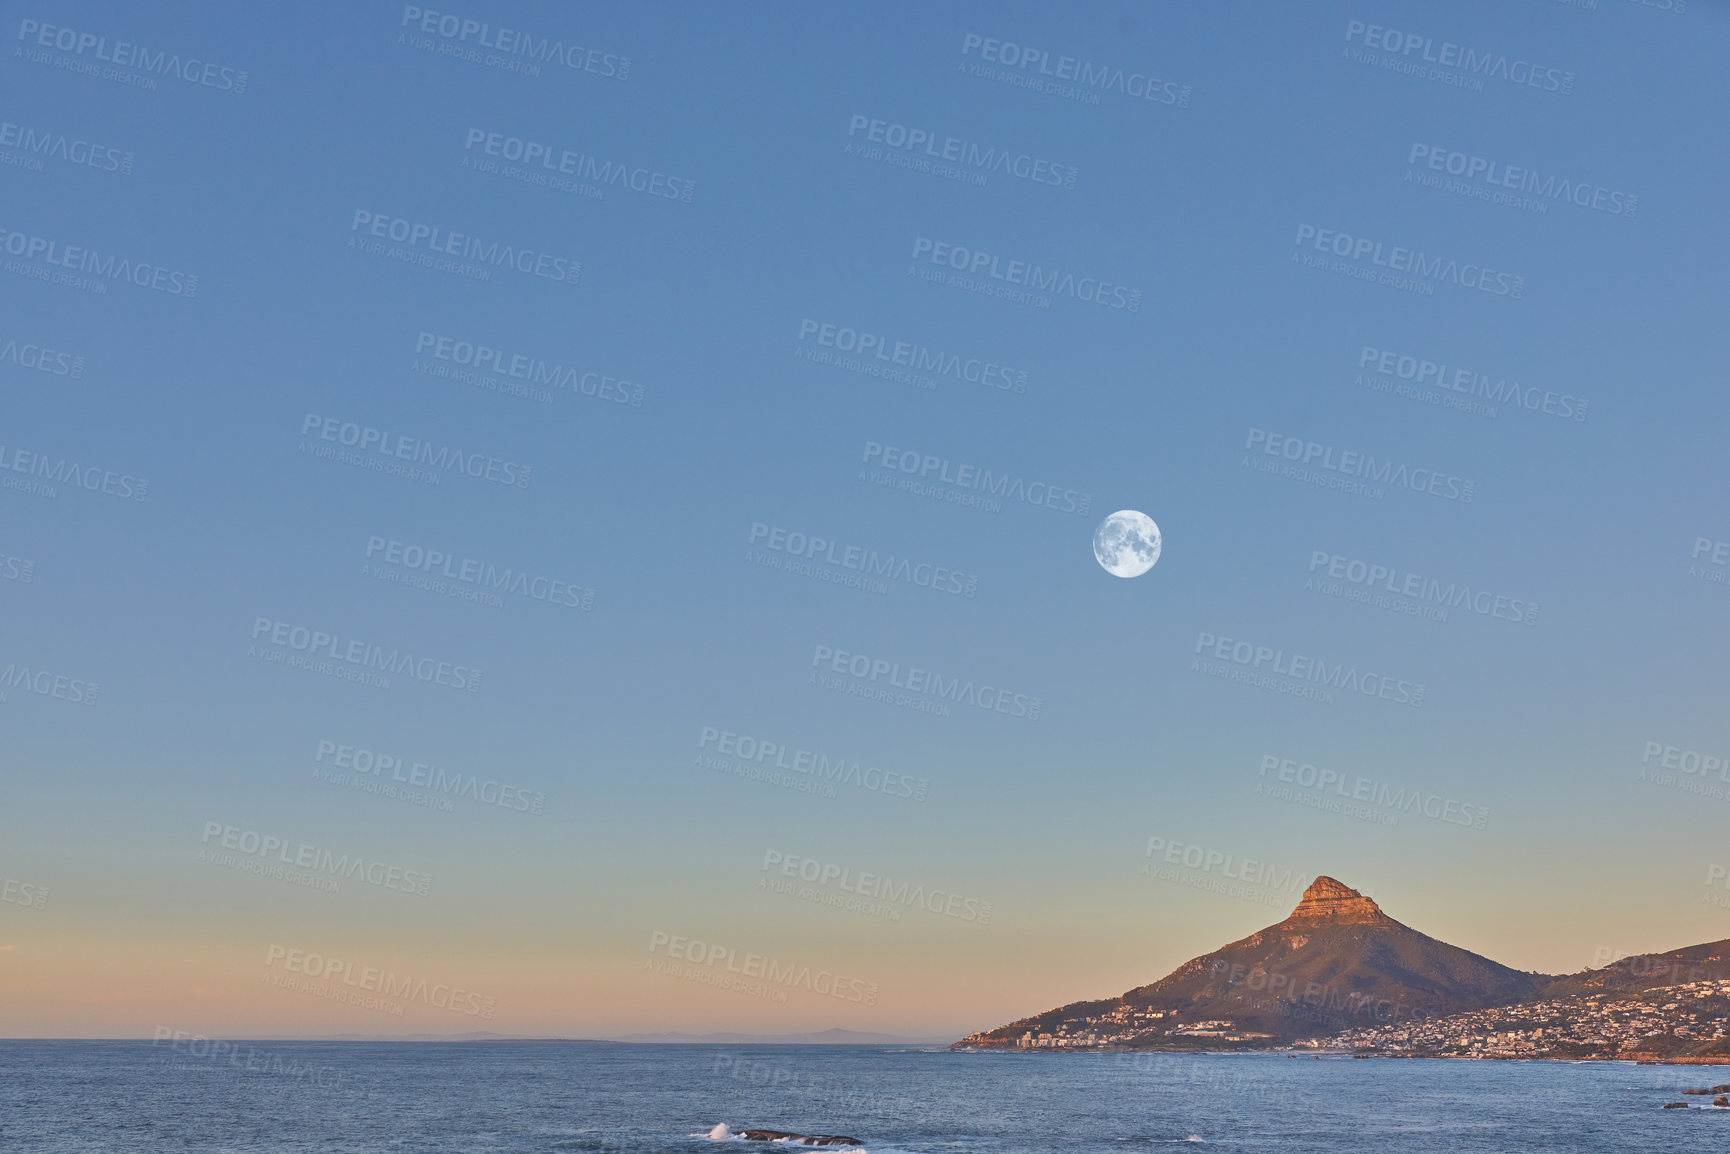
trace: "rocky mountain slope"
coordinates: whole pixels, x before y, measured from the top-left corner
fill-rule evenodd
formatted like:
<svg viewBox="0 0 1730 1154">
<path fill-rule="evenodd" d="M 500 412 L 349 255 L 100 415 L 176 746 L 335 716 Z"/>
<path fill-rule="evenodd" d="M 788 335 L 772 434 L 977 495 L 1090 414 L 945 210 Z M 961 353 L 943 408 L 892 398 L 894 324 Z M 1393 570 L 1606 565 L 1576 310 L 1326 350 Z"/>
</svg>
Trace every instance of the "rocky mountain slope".
<svg viewBox="0 0 1730 1154">
<path fill-rule="evenodd" d="M 1188 962 L 1164 978 L 1115 998 L 1075 1003 L 968 1037 L 957 1045 L 988 1048 L 1086 1048 L 1106 1045 L 1163 1048 L 1254 1048 L 1338 1033 L 1347 1029 L 1435 1017 L 1524 1001 L 1540 995 L 1552 977 L 1513 969 L 1421 933 L 1387 916 L 1373 900 L 1329 877 L 1317 877 L 1287 919 Z"/>
</svg>

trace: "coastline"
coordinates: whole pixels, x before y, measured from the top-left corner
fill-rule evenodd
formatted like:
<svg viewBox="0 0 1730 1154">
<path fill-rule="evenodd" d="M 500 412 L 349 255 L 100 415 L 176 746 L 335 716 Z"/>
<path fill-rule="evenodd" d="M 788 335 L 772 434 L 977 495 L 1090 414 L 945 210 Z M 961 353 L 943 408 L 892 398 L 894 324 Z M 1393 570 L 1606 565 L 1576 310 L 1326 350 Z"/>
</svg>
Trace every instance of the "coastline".
<svg viewBox="0 0 1730 1154">
<path fill-rule="evenodd" d="M 1690 1066 L 1730 1066 L 1730 1056 L 1685 1056 L 1665 1057 L 1636 1055 L 1609 1057 L 1520 1054 L 1498 1055 L 1456 1054 L 1433 1052 L 1399 1054 L 1350 1050 L 1283 1047 L 1275 1048 L 1226 1048 L 1074 1047 L 1049 1048 L 952 1046 L 946 1048 L 954 1053 L 1046 1054 L 1222 1055 L 1283 1055 L 1294 1058 L 1345 1059 L 1482 1061 L 1489 1062 L 1548 1062 L 1568 1064 L 1621 1064 L 1633 1066 L 1667 1065 Z"/>
</svg>

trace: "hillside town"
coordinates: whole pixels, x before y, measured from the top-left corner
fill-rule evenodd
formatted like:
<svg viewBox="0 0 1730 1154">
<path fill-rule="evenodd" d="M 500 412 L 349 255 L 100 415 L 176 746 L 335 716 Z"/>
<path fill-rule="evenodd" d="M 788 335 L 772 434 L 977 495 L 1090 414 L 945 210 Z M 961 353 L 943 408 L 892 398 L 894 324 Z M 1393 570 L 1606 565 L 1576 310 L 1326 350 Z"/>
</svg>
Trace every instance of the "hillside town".
<svg viewBox="0 0 1730 1154">
<path fill-rule="evenodd" d="M 1275 1044 L 1275 1035 L 1256 1031 L 1229 1019 L 1187 1020 L 1179 1010 L 1157 1009 L 1125 1000 L 1108 1003 L 1086 1003 L 1032 1018 L 998 1030 L 975 1034 L 956 1044 L 962 1047 L 1073 1050 L 1113 1050 L 1164 1047 L 1194 1049 L 1253 1048 Z"/>
<path fill-rule="evenodd" d="M 1027 1022 L 1010 1044 L 1024 1050 L 1218 1049 L 1279 1048 L 1286 1044 L 1308 1050 L 1405 1057 L 1536 1058 L 1658 1060 L 1730 1054 L 1730 979 L 1692 982 L 1633 993 L 1594 993 L 1531 1001 L 1431 1018 L 1412 1018 L 1284 1043 L 1225 1018 L 1183 1022 L 1177 1013 L 1124 1003 L 1100 1013 L 1079 1013 L 1055 1022 L 1050 1014 Z M 1288 1007 L 1291 1014 L 1302 1017 L 1300 999 Z M 982 1034 L 960 1044 L 989 1044 Z"/>
<path fill-rule="evenodd" d="M 1147 1009 L 1125 1004 L 1106 1014 L 1061 1021 L 1047 1028 L 1029 1029 L 1014 1040 L 1017 1049 L 1108 1049 L 1131 1048 L 1158 1040 L 1209 1039 L 1217 1042 L 1238 1043 L 1272 1039 L 1272 1035 L 1245 1031 L 1229 1020 L 1206 1020 L 1184 1023 L 1160 1021 L 1168 1016 L 1167 1012 Z"/>
<path fill-rule="evenodd" d="M 1730 1016 L 1730 980 L 1711 980 L 1650 989 L 1631 995 L 1589 994 L 1458 1013 L 1445 1017 L 1349 1030 L 1335 1036 L 1299 1043 L 1309 1047 L 1403 1056 L 1450 1056 L 1496 1058 L 1594 1058 L 1650 1060 L 1730 1052 L 1725 1030 Z"/>
</svg>

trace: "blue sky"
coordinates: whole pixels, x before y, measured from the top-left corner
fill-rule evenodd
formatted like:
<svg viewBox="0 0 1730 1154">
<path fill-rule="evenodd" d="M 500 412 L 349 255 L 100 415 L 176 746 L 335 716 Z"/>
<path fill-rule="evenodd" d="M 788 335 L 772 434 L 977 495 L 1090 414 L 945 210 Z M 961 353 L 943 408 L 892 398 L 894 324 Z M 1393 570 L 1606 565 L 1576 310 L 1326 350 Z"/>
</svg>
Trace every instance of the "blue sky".
<svg viewBox="0 0 1730 1154">
<path fill-rule="evenodd" d="M 1688 573 L 1695 539 L 1730 540 L 1721 484 L 1724 161 L 1710 141 L 1726 24 L 1720 9 L 1520 4 L 1128 5 L 705 11 L 527 5 L 447 13 L 585 49 L 536 77 L 440 53 L 439 19 L 386 5 L 148 18 L 119 5 L 12 6 L 6 123 L 132 154 L 127 175 L 56 159 L 4 168 L 6 232 L 197 274 L 193 298 L 112 281 L 101 294 L 8 274 L 2 337 L 83 357 L 76 379 L 1 361 L 7 447 L 149 480 L 146 498 L 0 491 L 6 554 L 34 562 L 32 581 L 0 581 L 6 661 L 99 684 L 92 707 L 13 687 L 2 707 L 0 872 L 50 889 L 46 909 L 0 908 L 0 938 L 35 1011 L 20 1033 L 131 1033 L 165 1020 L 211 1029 L 355 1033 L 356 1011 L 255 990 L 265 943 L 306 940 L 480 976 L 513 1031 L 602 1033 L 661 1028 L 974 1030 L 1061 1000 L 1119 991 L 1274 919 L 1269 906 L 1138 874 L 1154 836 L 1358 884 L 1416 926 L 1527 969 L 1577 970 L 1603 945 L 1657 948 L 1726 936 L 1723 910 L 1700 902 L 1724 803 L 1636 779 L 1647 741 L 1706 751 L 1722 745 L 1724 585 Z M 884 987 L 878 1007 L 753 1003 L 641 970 L 655 930 L 852 963 Z M 432 893 L 406 902 L 363 885 L 324 895 L 197 861 L 208 821 L 359 851 L 434 874 Z M 931 916 L 895 922 L 764 891 L 768 850 L 890 874 L 993 903 L 990 926 Z M 539 815 L 461 799 L 446 813 L 312 778 L 319 741 L 386 750 L 545 795 Z M 696 765 L 705 726 L 837 755 L 930 782 L 923 802 L 848 787 L 816 797 Z M 1489 809 L 1483 831 L 1404 814 L 1395 827 L 1255 794 L 1270 754 Z M 1041 698 L 1037 721 L 969 707 L 941 718 L 813 685 L 820 646 Z M 483 671 L 478 692 L 397 676 L 387 691 L 258 658 L 260 618 Z M 1207 675 L 1203 633 L 1424 686 L 1421 709 L 1359 694 L 1324 703 Z M 1539 606 L 1531 626 L 1457 608 L 1441 623 L 1304 588 L 1319 552 Z M 873 444 L 1087 494 L 1087 515 L 1011 502 L 990 512 L 861 480 Z M 152 92 L 43 62 L 44 24 L 247 71 L 245 92 L 167 78 Z M 1025 372 L 1021 394 L 941 375 L 932 389 L 809 360 L 828 324 Z M 323 418 L 531 470 L 526 487 L 449 474 L 433 485 L 317 457 Z M 484 282 L 353 247 L 389 218 L 582 265 L 575 283 L 494 267 Z M 389 541 L 593 592 L 588 610 L 517 593 L 490 607 L 376 575 Z M 767 566 L 776 529 L 974 577 L 971 597 L 893 579 L 878 593 Z M 955 247 L 1140 292 L 1135 312 L 1059 295 L 1043 308 L 926 280 Z M 442 337 L 575 369 L 641 406 L 562 389 L 547 404 L 420 371 Z M 1470 502 L 1394 486 L 1367 496 L 1254 470 L 1272 436 L 1443 475 Z M 884 164 L 859 117 L 1074 170 L 1072 189 L 990 170 L 978 181 Z M 485 170 L 487 133 L 690 184 L 690 201 L 610 184 L 599 197 Z M 1540 407 L 1477 414 L 1371 387 L 1381 350 L 1513 382 Z M 1008 43 L 1182 95 L 1169 104 L 1105 87 L 1096 104 L 1006 83 Z M 1639 202 L 1630 216 L 1539 195 L 1497 204 L 1481 177 L 1444 189 L 1450 152 Z M 1145 577 L 1114 579 L 1090 555 L 1097 522 L 1126 507 L 1160 523 L 1165 554 Z M 1539 86 L 1489 77 L 1480 90 L 1380 66 L 1412 34 L 1439 60 L 1463 49 Z M 1325 267 L 1358 242 L 1426 253 L 1417 292 Z M 1483 266 L 1522 280 L 1519 299 L 1460 285 Z M 126 990 L 95 1002 L 67 974 Z"/>
</svg>

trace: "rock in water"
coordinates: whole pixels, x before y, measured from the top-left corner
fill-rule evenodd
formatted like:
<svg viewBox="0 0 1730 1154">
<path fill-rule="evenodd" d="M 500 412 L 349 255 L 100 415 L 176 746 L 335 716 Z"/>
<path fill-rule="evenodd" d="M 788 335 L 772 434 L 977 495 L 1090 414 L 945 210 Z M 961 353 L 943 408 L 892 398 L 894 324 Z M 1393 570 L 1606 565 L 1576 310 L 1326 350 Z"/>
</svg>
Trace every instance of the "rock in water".
<svg viewBox="0 0 1730 1154">
<path fill-rule="evenodd" d="M 1687 1104 L 1682 1102 L 1673 1102 L 1664 1105 L 1663 1109 L 1687 1109 Z"/>
<path fill-rule="evenodd" d="M 758 1141 L 788 1141 L 810 1146 L 859 1146 L 864 1144 L 859 1140 L 851 1137 L 832 1135 L 811 1135 L 771 1130 L 750 1129 L 740 1132 L 739 1136 L 747 1140 Z"/>
<path fill-rule="evenodd" d="M 1715 1097 L 1712 1104 L 1716 1107 L 1730 1107 L 1730 1097 L 1721 1094 Z"/>
</svg>

